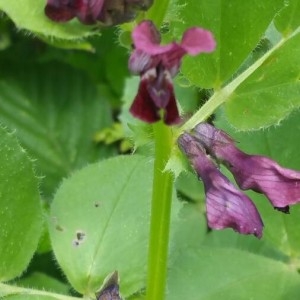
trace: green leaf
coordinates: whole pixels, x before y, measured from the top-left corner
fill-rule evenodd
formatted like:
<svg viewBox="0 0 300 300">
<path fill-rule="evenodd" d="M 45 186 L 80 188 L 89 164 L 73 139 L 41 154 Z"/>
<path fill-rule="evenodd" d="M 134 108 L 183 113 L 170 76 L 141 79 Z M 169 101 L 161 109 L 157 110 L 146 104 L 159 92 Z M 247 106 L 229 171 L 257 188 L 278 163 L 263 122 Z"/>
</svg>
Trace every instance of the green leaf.
<svg viewBox="0 0 300 300">
<path fill-rule="evenodd" d="M 93 53 L 95 52 L 95 50 L 91 43 L 90 43 L 85 40 L 70 40 L 54 39 L 51 37 L 46 37 L 42 35 L 37 35 L 39 39 L 48 44 L 54 47 L 71 50 L 82 50 Z"/>
<path fill-rule="evenodd" d="M 291 264 L 295 264 L 295 267 L 299 268 L 299 260 L 292 261 L 299 256 L 300 250 L 300 232 L 300 224 L 299 219 L 300 209 L 299 205 L 294 206 L 290 208 L 290 214 L 286 214 L 280 213 L 273 209 L 270 204 L 266 198 L 260 195 L 253 193 L 249 193 L 249 196 L 255 201 L 261 215 L 265 224 L 264 235 L 264 240 L 273 245 L 291 259 Z"/>
<path fill-rule="evenodd" d="M 288 261 L 287 257 L 274 247 L 272 247 L 270 243 L 266 239 L 260 240 L 253 236 L 242 235 L 235 232 L 230 228 L 223 230 L 212 230 L 206 237 L 202 244 L 204 246 L 219 248 L 233 248 L 257 254 L 285 262 Z"/>
<path fill-rule="evenodd" d="M 300 34 L 295 32 L 291 37 L 281 40 L 272 54 L 244 81 L 236 89 L 229 97 L 226 103 L 226 113 L 232 125 L 242 130 L 256 129 L 277 123 L 300 105 L 300 78 L 299 74 L 300 64 Z"/>
<path fill-rule="evenodd" d="M 275 24 L 277 29 L 284 35 L 288 35 L 300 26 L 300 1 L 298 0 L 287 0 L 289 1 L 285 1 L 285 5 L 284 7 L 276 17 L 275 20 Z"/>
<path fill-rule="evenodd" d="M 49 292 L 42 290 L 35 290 L 35 289 L 19 287 L 14 285 L 11 285 L 0 283 L 0 295 L 1 299 L 10 300 L 64 300 L 78 300 L 81 298 L 77 298 L 61 294 L 60 294 Z"/>
<path fill-rule="evenodd" d="M 170 247 L 169 264 L 172 264 L 172 260 L 178 253 L 184 249 L 194 248 L 200 247 L 202 243 L 205 238 L 207 231 L 207 227 L 206 220 L 203 209 L 197 204 L 184 203 L 177 214 L 172 224 L 171 231 Z"/>
<path fill-rule="evenodd" d="M 0 207 L 1 205 L 0 215 L 0 281 L 6 281 L 21 275 L 28 265 L 32 257 L 37 246 L 43 223 L 38 186 L 38 180 L 35 175 L 33 169 L 33 163 L 28 157 L 24 149 L 20 147 L 15 136 L 9 133 L 0 126 Z"/>
<path fill-rule="evenodd" d="M 12 296 L 8 296 L 4 297 L 4 300 L 58 300 L 59 298 L 54 297 L 50 296 L 34 295 L 10 295 Z"/>
<path fill-rule="evenodd" d="M 57 293 L 68 294 L 70 290 L 70 286 L 64 283 L 63 283 L 55 278 L 48 275 L 44 273 L 38 272 L 34 272 L 30 274 L 28 274 L 30 275 L 23 278 L 22 278 L 16 282 L 18 286 L 29 288 L 39 289 L 39 290 L 56 292 Z"/>
<path fill-rule="evenodd" d="M 180 1 L 180 3 L 184 4 L 179 17 L 174 25 L 176 29 L 175 34 L 181 33 L 187 28 L 193 26 L 199 26 L 212 31 L 217 42 L 217 48 L 213 54 L 202 54 L 196 57 L 187 57 L 182 67 L 182 72 L 192 84 L 206 88 L 220 88 L 225 82 L 229 80 L 249 54 L 256 46 L 268 27 L 274 16 L 283 5 L 283 0 L 268 0 L 263 2 L 259 0 L 245 1 L 233 0 L 219 1 L 192 0 L 188 1 Z"/>
<path fill-rule="evenodd" d="M 76 173 L 62 184 L 56 195 L 51 208 L 49 223 L 50 235 L 56 258 L 71 284 L 76 290 L 85 295 L 94 295 L 95 291 L 100 288 L 105 277 L 115 270 L 119 271 L 121 291 L 122 295 L 127 296 L 138 291 L 144 287 L 147 253 L 152 173 L 152 165 L 147 158 L 135 155 L 114 158 L 91 165 Z"/>
<path fill-rule="evenodd" d="M 61 179 L 73 170 L 86 164 L 107 156 L 112 153 L 112 149 L 101 145 L 96 145 L 93 141 L 94 134 L 101 129 L 111 125 L 111 111 L 107 99 L 86 76 L 82 75 L 79 71 L 62 64 L 52 63 L 43 65 L 21 65 L 5 72 L 5 81 L 0 82 L 0 121 L 11 129 L 15 131 L 21 143 L 29 152 L 31 156 L 37 159 L 36 166 L 39 173 L 46 176 L 42 183 L 42 189 L 45 195 L 51 195 Z"/>
<path fill-rule="evenodd" d="M 218 249 L 203 247 L 201 248 L 189 249 L 179 254 L 170 269 L 168 285 L 168 293 L 166 298 L 171 300 L 192 299 L 210 300 L 229 299 L 247 300 L 251 299 L 260 300 L 272 299 L 277 300 L 293 300 L 297 299 L 300 292 L 300 286 L 299 275 L 296 270 L 280 262 L 242 251 L 231 249 Z"/>
<path fill-rule="evenodd" d="M 203 183 L 198 179 L 196 175 L 190 172 L 182 172 L 176 180 L 176 187 L 178 191 L 183 197 L 187 197 L 187 198 L 196 202 L 204 202 L 204 190 Z"/>
<path fill-rule="evenodd" d="M 0 0 L 0 10 L 3 10 L 13 21 L 19 29 L 25 29 L 44 36 L 53 37 L 60 39 L 66 39 L 70 40 L 79 39 L 89 36 L 93 34 L 98 34 L 97 31 L 93 30 L 92 31 L 93 27 L 80 24 L 78 20 L 73 20 L 70 22 L 64 23 L 60 23 L 54 22 L 47 18 L 44 12 L 44 8 L 46 4 L 46 0 L 28 0 L 12 1 Z"/>
</svg>

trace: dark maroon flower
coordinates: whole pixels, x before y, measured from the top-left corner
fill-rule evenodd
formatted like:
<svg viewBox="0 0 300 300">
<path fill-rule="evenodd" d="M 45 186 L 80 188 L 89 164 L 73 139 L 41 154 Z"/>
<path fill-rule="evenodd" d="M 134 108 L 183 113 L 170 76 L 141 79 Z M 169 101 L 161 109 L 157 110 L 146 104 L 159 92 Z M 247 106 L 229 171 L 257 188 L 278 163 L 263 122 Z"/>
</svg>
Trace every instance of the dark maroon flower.
<svg viewBox="0 0 300 300">
<path fill-rule="evenodd" d="M 242 234 L 253 234 L 259 238 L 262 237 L 263 223 L 255 206 L 249 198 L 235 187 L 218 169 L 212 160 L 207 155 L 204 149 L 196 139 L 189 134 L 185 133 L 179 137 L 178 144 L 191 162 L 198 175 L 203 181 L 205 189 L 206 199 L 206 206 L 208 226 L 215 229 L 231 228 Z"/>
<path fill-rule="evenodd" d="M 195 129 L 195 136 L 198 140 L 212 156 L 227 166 L 234 176 L 236 181 L 240 188 L 244 190 L 251 189 L 257 192 L 265 194 L 273 206 L 275 208 L 285 213 L 289 213 L 289 206 L 300 202 L 300 172 L 289 169 L 283 168 L 276 162 L 267 157 L 256 155 L 250 155 L 243 152 L 236 147 L 233 139 L 223 131 L 218 129 L 211 125 L 206 123 L 200 123 Z"/>
<path fill-rule="evenodd" d="M 57 22 L 65 22 L 70 20 L 76 16 L 82 23 L 87 24 L 92 24 L 96 23 L 101 11 L 104 4 L 104 0 L 47 0 L 47 4 L 45 8 L 45 14 L 51 19 Z"/>
<path fill-rule="evenodd" d="M 94 24 L 98 22 L 108 25 L 114 25 L 130 21 L 134 18 L 137 11 L 140 10 L 147 10 L 152 4 L 153 0 L 48 0 L 45 9 L 45 14 L 52 20 L 58 22 L 65 22 L 77 17 L 83 24 Z"/>
<path fill-rule="evenodd" d="M 174 94 L 172 79 L 178 72 L 182 58 L 185 54 L 196 55 L 202 52 L 210 52 L 214 50 L 215 46 L 215 42 L 211 33 L 203 29 L 195 27 L 187 30 L 184 34 L 180 43 L 173 42 L 166 45 L 160 45 L 160 34 L 151 21 L 143 21 L 133 30 L 132 37 L 134 44 L 134 50 L 129 60 L 129 68 L 132 72 L 141 76 L 141 80 L 137 95 L 130 109 L 131 113 L 136 117 L 146 122 L 151 123 L 155 122 L 161 119 L 161 110 L 164 113 L 163 118 L 165 123 L 170 125 L 178 123 L 180 119 Z"/>
</svg>

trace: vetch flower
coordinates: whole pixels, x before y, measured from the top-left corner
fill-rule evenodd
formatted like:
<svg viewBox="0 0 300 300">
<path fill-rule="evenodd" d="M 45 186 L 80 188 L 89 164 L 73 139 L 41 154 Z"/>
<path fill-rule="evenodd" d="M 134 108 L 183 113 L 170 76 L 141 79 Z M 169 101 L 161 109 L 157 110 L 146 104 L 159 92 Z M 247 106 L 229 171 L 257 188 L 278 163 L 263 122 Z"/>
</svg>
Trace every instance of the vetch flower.
<svg viewBox="0 0 300 300">
<path fill-rule="evenodd" d="M 206 195 L 206 207 L 208 226 L 215 229 L 231 228 L 236 231 L 242 234 L 253 234 L 259 238 L 262 236 L 263 224 L 262 220 L 255 206 L 251 200 L 234 186 L 218 169 L 212 160 L 207 155 L 204 149 L 194 137 L 186 133 L 180 136 L 178 142 L 181 149 L 186 155 L 191 162 L 193 167 L 199 176 L 203 181 Z"/>
<path fill-rule="evenodd" d="M 45 14 L 52 20 L 58 22 L 66 22 L 76 17 L 83 23 L 89 25 L 99 22 L 108 25 L 114 25 L 123 23 L 132 20 L 138 10 L 147 10 L 152 4 L 153 0 L 48 0 L 45 9 Z"/>
<path fill-rule="evenodd" d="M 54 21 L 59 22 L 65 22 L 70 20 L 76 17 L 84 24 L 95 24 L 100 14 L 104 4 L 104 0 L 48 0 L 45 9 L 45 13 L 48 17 Z"/>
<path fill-rule="evenodd" d="M 258 155 L 250 155 L 243 152 L 236 147 L 233 139 L 223 131 L 218 129 L 207 123 L 201 123 L 196 126 L 194 134 L 197 139 L 201 143 L 208 153 L 227 166 L 234 176 L 239 187 L 244 190 L 251 189 L 266 196 L 269 200 L 275 209 L 288 213 L 289 211 L 289 206 L 300 202 L 300 172 L 281 167 L 278 163 L 267 157 Z"/>
<path fill-rule="evenodd" d="M 129 60 L 129 68 L 132 72 L 141 76 L 141 80 L 137 94 L 130 109 L 131 113 L 136 117 L 146 122 L 151 123 L 155 122 L 161 119 L 161 111 L 163 111 L 163 118 L 165 123 L 169 125 L 178 123 L 180 119 L 173 88 L 172 78 L 178 73 L 182 58 L 185 54 L 196 55 L 202 52 L 210 52 L 214 50 L 215 46 L 215 42 L 211 32 L 205 30 L 197 27 L 190 28 L 184 34 L 180 43 L 173 42 L 166 45 L 160 45 L 161 37 L 159 32 L 151 21 L 142 21 L 134 30 L 132 34 L 134 49 Z"/>
</svg>

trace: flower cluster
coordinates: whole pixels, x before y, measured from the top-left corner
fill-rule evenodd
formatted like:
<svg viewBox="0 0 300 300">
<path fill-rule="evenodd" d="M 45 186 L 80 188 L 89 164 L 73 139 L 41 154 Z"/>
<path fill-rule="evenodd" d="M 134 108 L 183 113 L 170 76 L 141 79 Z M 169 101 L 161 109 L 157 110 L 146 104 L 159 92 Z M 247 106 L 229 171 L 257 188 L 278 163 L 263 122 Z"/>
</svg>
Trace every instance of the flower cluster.
<svg viewBox="0 0 300 300">
<path fill-rule="evenodd" d="M 218 129 L 207 123 L 200 123 L 194 130 L 193 135 L 186 133 L 180 136 L 178 142 L 180 147 L 189 159 L 197 173 L 203 181 L 205 189 L 208 225 L 212 228 L 220 229 L 229 227 L 242 234 L 253 234 L 258 237 L 262 237 L 263 223 L 256 208 L 250 199 L 233 185 L 219 170 L 212 158 L 217 162 L 223 164 L 230 170 L 234 177 L 238 186 L 243 190 L 251 189 L 256 192 L 264 194 L 267 197 L 274 208 L 285 213 L 289 213 L 289 206 L 300 202 L 300 172 L 284 168 L 274 161 L 267 157 L 256 155 L 250 155 L 243 152 L 236 147 L 233 139 L 223 131 Z"/>
<path fill-rule="evenodd" d="M 148 123 L 153 123 L 163 118 L 164 122 L 169 125 L 178 123 L 180 119 L 173 88 L 172 78 L 178 73 L 182 58 L 185 54 L 196 55 L 202 52 L 210 52 L 214 50 L 215 46 L 215 42 L 211 32 L 205 30 L 197 27 L 190 28 L 184 34 L 180 43 L 173 42 L 166 45 L 160 45 L 161 35 L 151 21 L 142 21 L 134 30 L 132 34 L 134 49 L 129 60 L 129 69 L 135 74 L 140 75 L 141 79 L 137 94 L 129 111 L 136 117 Z"/>
<path fill-rule="evenodd" d="M 52 20 L 58 22 L 66 22 L 76 17 L 83 23 L 89 25 L 100 22 L 107 25 L 115 25 L 130 21 L 130 20 L 134 19 L 137 10 L 147 10 L 152 4 L 154 0 L 48 0 L 45 9 L 45 14 Z"/>
</svg>

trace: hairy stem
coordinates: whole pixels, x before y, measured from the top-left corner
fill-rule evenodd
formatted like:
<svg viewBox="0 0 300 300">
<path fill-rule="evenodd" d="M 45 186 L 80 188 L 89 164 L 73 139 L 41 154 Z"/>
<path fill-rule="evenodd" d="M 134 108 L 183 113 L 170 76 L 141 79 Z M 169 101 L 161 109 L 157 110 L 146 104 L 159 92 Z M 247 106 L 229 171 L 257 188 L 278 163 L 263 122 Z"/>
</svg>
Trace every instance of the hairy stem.
<svg viewBox="0 0 300 300">
<path fill-rule="evenodd" d="M 173 177 L 171 173 L 167 171 L 163 171 L 170 154 L 172 142 L 172 133 L 170 128 L 168 127 L 161 121 L 153 125 L 155 141 L 155 154 L 154 171 L 153 188 L 151 214 L 150 235 L 148 259 L 147 292 L 146 290 L 147 300 L 164 300 L 166 282 L 169 236 L 170 219 L 173 182 Z"/>
<path fill-rule="evenodd" d="M 41 290 L 37 290 L 28 288 L 19 287 L 17 286 L 0 283 L 0 299 L 5 296 L 12 295 L 21 295 L 25 297 L 30 295 L 35 296 L 46 296 L 54 298 L 52 299 L 63 300 L 77 300 L 81 298 L 77 298 L 60 294 L 45 291 Z"/>
<path fill-rule="evenodd" d="M 247 69 L 238 76 L 227 85 L 223 88 L 215 92 L 211 98 L 178 130 L 178 135 L 184 131 L 188 131 L 194 128 L 198 124 L 206 119 L 221 105 L 228 100 L 229 96 L 251 75 L 270 57 L 273 53 L 281 47 L 291 38 L 300 32 L 300 28 L 298 28 L 288 36 L 281 39 L 272 49 L 267 52 L 260 58 L 256 61 Z"/>
</svg>

